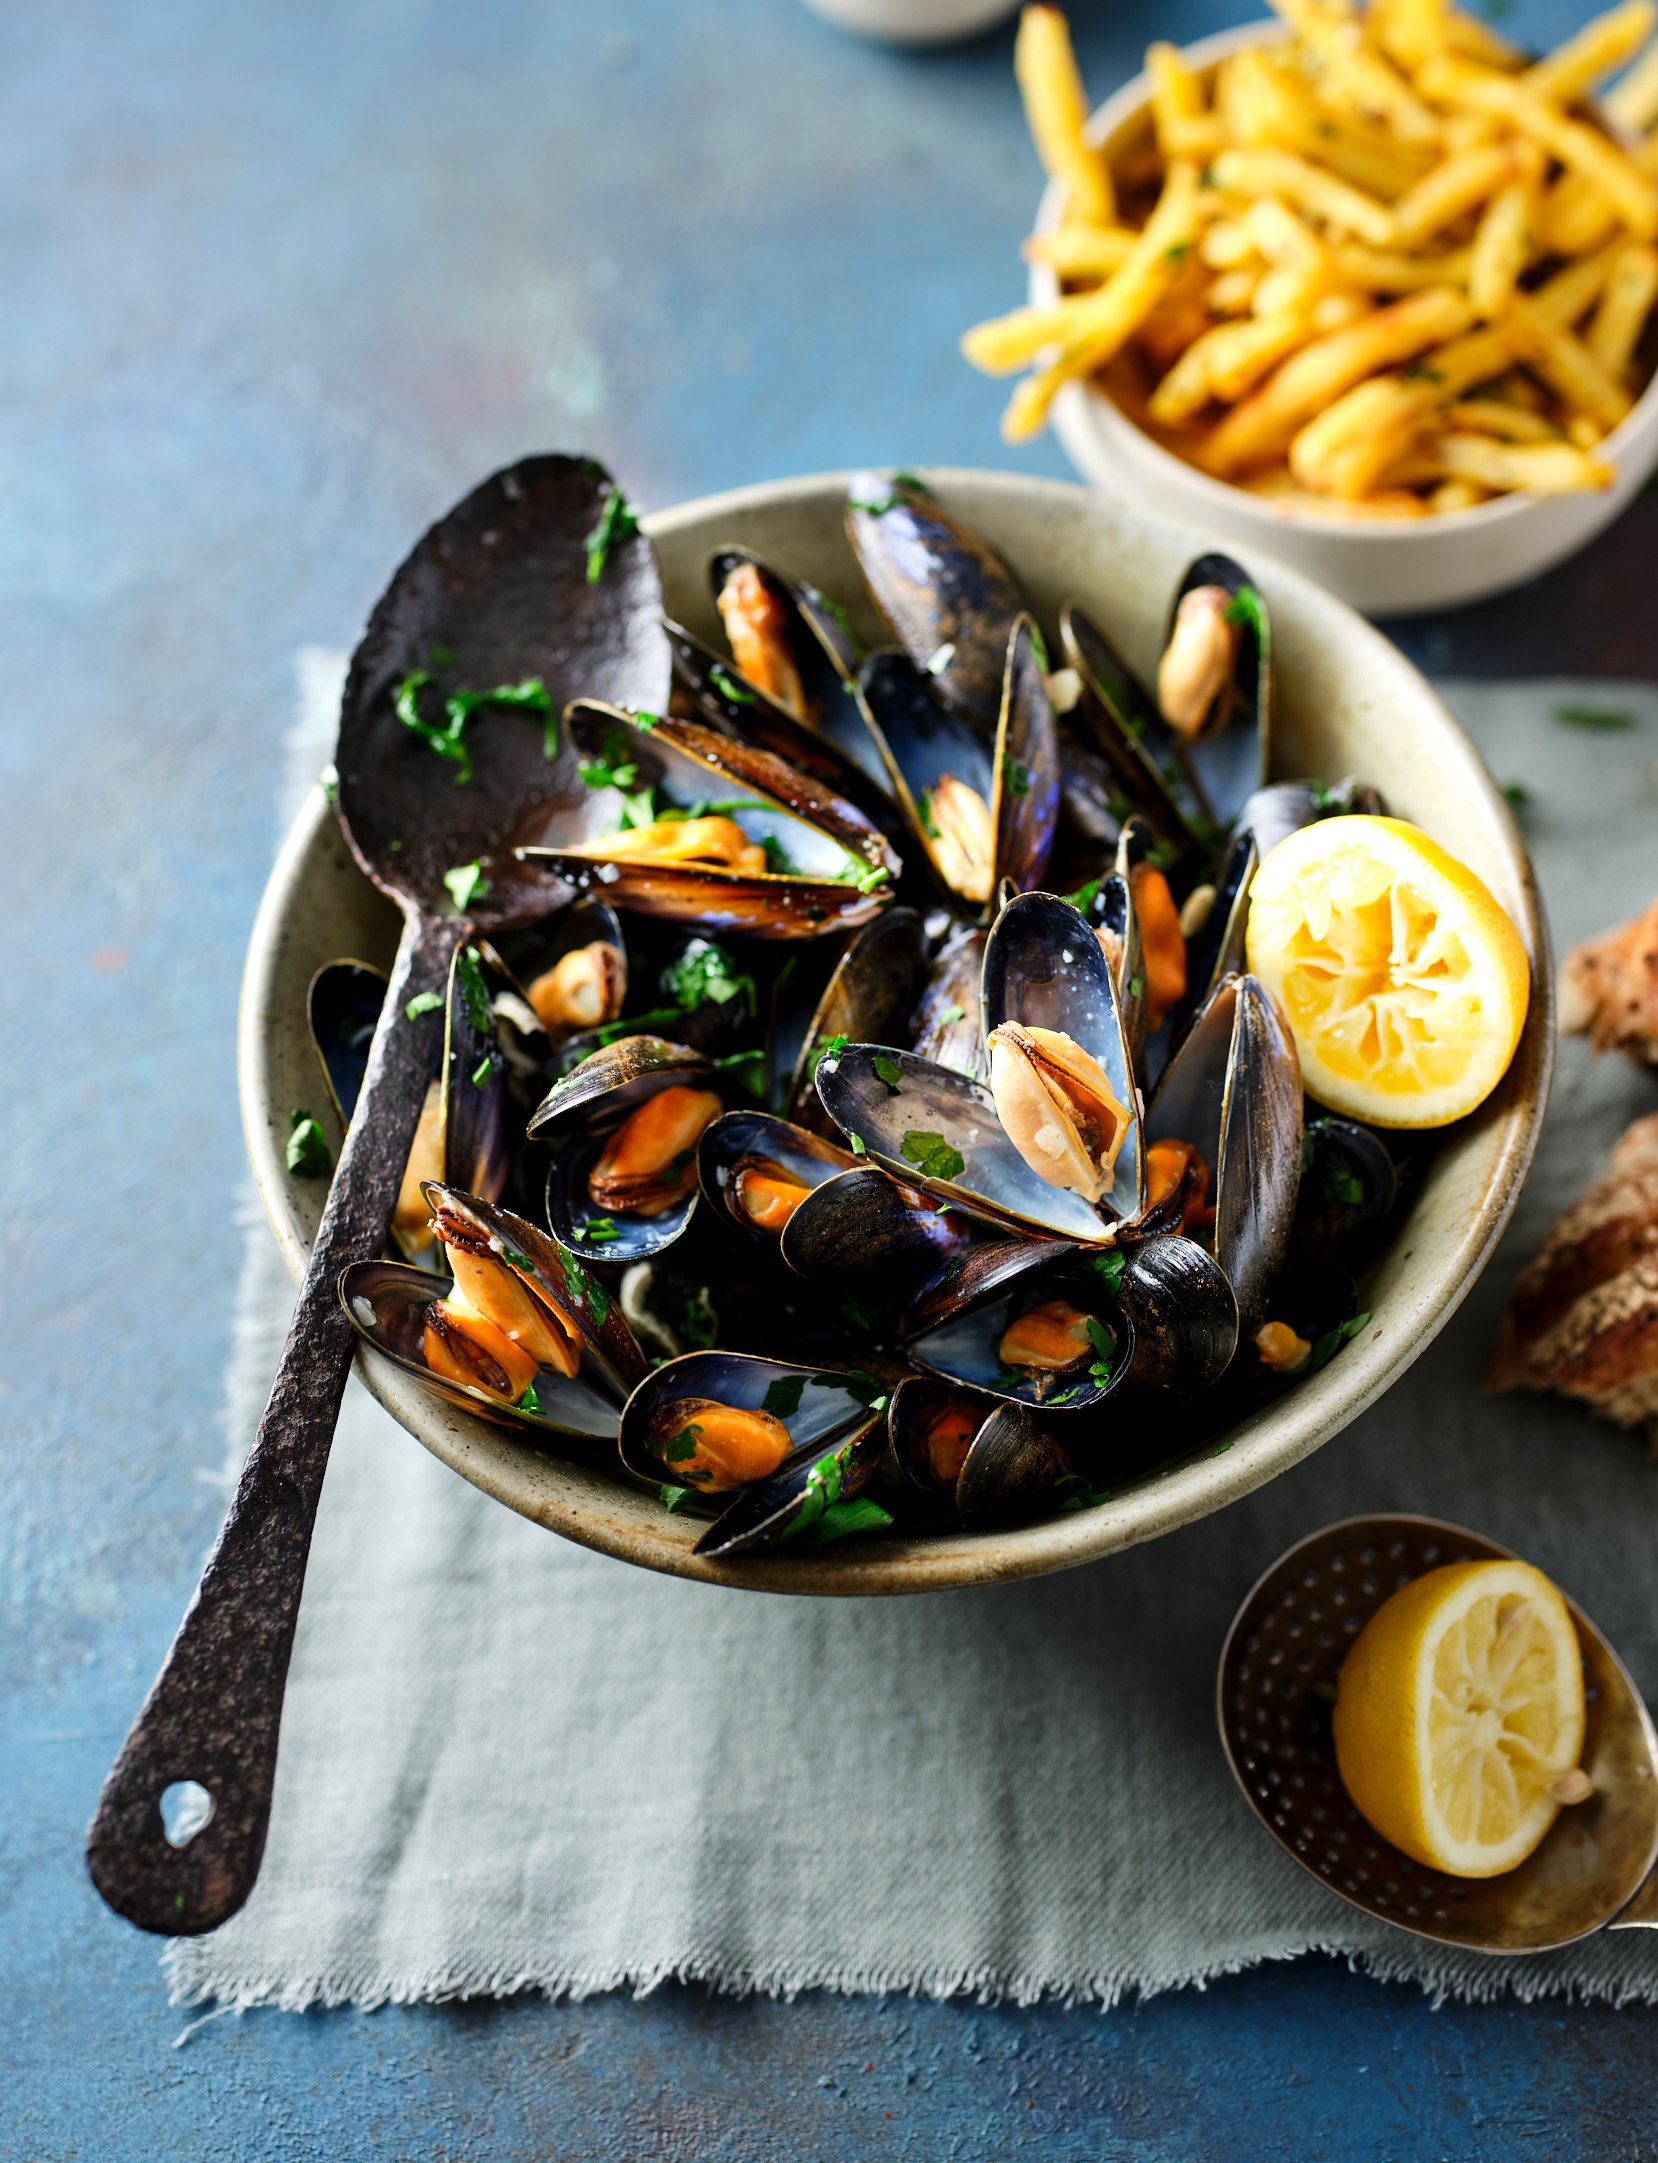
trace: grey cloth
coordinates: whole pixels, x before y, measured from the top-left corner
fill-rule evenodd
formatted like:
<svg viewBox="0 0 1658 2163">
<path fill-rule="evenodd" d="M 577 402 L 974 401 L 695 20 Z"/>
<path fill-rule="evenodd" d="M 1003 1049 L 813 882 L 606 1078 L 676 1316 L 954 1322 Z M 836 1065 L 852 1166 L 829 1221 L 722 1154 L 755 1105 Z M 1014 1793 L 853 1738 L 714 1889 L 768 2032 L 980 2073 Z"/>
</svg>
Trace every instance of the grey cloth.
<svg viewBox="0 0 1658 2163">
<path fill-rule="evenodd" d="M 1371 1923 L 1309 1879 L 1263 1834 L 1233 1786 L 1215 1737 L 1212 1697 L 1218 1649 L 1236 1602 L 1282 1548 L 1323 1523 L 1365 1509 L 1418 1509 L 1477 1527 L 1530 1556 L 1585 1602 L 1650 1695 L 1658 1691 L 1658 1620 L 1649 1595 L 1658 1481 L 1640 1442 L 1553 1401 L 1480 1396 L 1484 1357 L 1512 1277 L 1556 1212 L 1593 1176 L 1626 1120 L 1658 1103 L 1653 1077 L 1565 1046 L 1540 1160 L 1507 1243 L 1449 1330 L 1382 1403 L 1317 1456 L 1255 1496 L 1179 1535 L 1082 1570 L 1025 1585 L 888 1601 L 777 1599 L 667 1581 L 567 1545 L 481 1496 L 427 1455 L 353 1385 L 324 1492 L 288 1699 L 269 1849 L 254 1897 L 215 1937 L 173 1945 L 165 1956 L 177 1999 L 295 2007 L 542 1990 L 573 1994 L 694 1977 L 728 1990 L 887 1989 L 1113 2002 L 1319 1948 L 1436 1992 L 1658 1999 L 1658 1934 L 1631 1930 L 1560 1955 L 1506 1962 L 1456 1955 Z M 1528 821 L 1561 949 L 1653 897 L 1658 695 L 1631 687 L 1533 684 L 1450 690 L 1499 775 L 1532 790 Z M 267 1235 L 253 1228 L 231 1400 L 238 1433 L 250 1431 L 292 1299 Z M 1575 733 L 1552 715 L 1569 701 L 1630 709 L 1629 731 Z"/>
</svg>

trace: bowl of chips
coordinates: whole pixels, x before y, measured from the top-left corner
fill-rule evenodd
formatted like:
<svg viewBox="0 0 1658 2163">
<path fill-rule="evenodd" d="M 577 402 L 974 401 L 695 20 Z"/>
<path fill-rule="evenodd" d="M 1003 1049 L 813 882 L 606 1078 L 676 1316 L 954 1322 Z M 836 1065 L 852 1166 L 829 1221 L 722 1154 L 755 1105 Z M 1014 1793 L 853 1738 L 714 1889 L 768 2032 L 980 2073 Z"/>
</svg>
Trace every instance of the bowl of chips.
<svg viewBox="0 0 1658 2163">
<path fill-rule="evenodd" d="M 1027 7 L 1017 51 L 1021 88 L 1050 181 L 1029 243 L 1029 305 L 967 333 L 963 351 L 993 373 L 1032 369 L 1015 387 L 1003 433 L 1021 441 L 1049 420 L 1084 477 L 1291 563 L 1374 615 L 1459 605 L 1518 585 L 1573 553 L 1609 524 L 1658 466 L 1658 135 L 1658 62 L 1652 0 L 1625 0 L 1542 60 L 1527 63 L 1482 22 L 1432 0 L 1377 0 L 1362 17 L 1316 0 L 1278 0 L 1285 20 L 1228 31 L 1182 51 L 1154 44 L 1145 70 L 1089 118 L 1059 10 Z M 1628 71 L 1597 107 L 1588 95 L 1617 69 Z"/>
</svg>

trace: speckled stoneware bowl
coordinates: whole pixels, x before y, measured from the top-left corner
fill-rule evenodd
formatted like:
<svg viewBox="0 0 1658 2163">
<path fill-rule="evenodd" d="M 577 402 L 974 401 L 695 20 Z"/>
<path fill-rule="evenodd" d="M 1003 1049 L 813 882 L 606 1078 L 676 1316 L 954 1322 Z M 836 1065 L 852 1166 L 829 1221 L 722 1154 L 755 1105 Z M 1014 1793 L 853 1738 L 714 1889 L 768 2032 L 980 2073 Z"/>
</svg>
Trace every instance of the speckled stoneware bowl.
<svg viewBox="0 0 1658 2163">
<path fill-rule="evenodd" d="M 651 1492 L 520 1444 L 505 1430 L 450 1409 L 373 1353 L 358 1353 L 367 1386 L 414 1437 L 477 1487 L 554 1532 L 639 1565 L 722 1584 L 834 1595 L 913 1592 L 1054 1572 L 1156 1537 L 1222 1507 L 1309 1456 L 1376 1400 L 1441 1328 L 1478 1275 L 1512 1209 L 1532 1156 L 1549 1086 L 1553 1023 L 1546 931 L 1526 854 L 1507 806 L 1475 751 L 1426 682 L 1378 632 L 1300 575 L 1264 560 L 1254 567 L 1271 606 L 1281 708 L 1279 762 L 1284 774 L 1362 775 L 1482 875 L 1514 917 L 1533 959 L 1534 993 L 1529 1021 L 1508 1077 L 1480 1112 L 1445 1138 L 1407 1216 L 1365 1282 L 1373 1325 L 1325 1369 L 1234 1430 L 1223 1455 L 1209 1439 L 1194 1456 L 1130 1482 L 1104 1506 L 997 1533 L 851 1543 L 804 1558 L 719 1564 L 692 1558 L 700 1524 L 665 1512 Z M 282 1159 L 293 1106 L 323 1101 L 306 1026 L 306 987 L 317 965 L 344 954 L 386 963 L 395 949 L 395 917 L 354 864 L 320 791 L 301 813 L 276 863 L 251 936 L 239 1023 L 239 1086 L 250 1155 L 266 1212 L 297 1281 L 324 1199 L 316 1183 L 291 1178 Z M 1073 595 L 1097 610 L 1142 675 L 1152 674 L 1171 593 L 1185 564 L 1211 542 L 1072 485 L 945 469 L 925 476 L 943 502 L 982 531 L 1011 564 L 1046 624 Z M 739 540 L 843 600 L 866 638 L 879 635 L 842 534 L 843 481 L 831 475 L 784 482 L 695 502 L 649 519 L 671 611 L 705 636 L 717 634 L 704 568 L 715 545 Z"/>
</svg>

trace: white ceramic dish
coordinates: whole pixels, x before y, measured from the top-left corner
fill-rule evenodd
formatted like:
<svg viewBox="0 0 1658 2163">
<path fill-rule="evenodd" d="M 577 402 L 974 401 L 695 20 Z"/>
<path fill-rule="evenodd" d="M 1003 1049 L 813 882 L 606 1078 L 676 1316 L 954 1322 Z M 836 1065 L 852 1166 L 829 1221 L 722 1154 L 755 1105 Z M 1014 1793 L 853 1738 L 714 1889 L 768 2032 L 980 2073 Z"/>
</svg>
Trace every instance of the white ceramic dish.
<svg viewBox="0 0 1658 2163">
<path fill-rule="evenodd" d="M 366 1384 L 417 1439 L 474 1484 L 528 1517 L 581 1543 L 655 1569 L 726 1584 L 825 1594 L 905 1593 L 1056 1571 L 1155 1537 L 1223 1506 L 1319 1449 L 1380 1394 L 1436 1334 L 1479 1273 L 1515 1201 L 1535 1145 L 1547 1092 L 1554 1029 L 1546 932 L 1519 831 L 1483 764 L 1428 684 L 1378 632 L 1295 572 L 1262 561 L 1258 575 L 1272 611 L 1280 697 L 1281 766 L 1286 773 L 1364 776 L 1480 872 L 1515 918 L 1533 960 L 1535 990 L 1526 1032 L 1506 1080 L 1478 1114 L 1445 1137 L 1408 1215 L 1366 1283 L 1374 1324 L 1325 1369 L 1234 1431 L 1222 1455 L 1211 1440 L 1187 1459 L 1129 1483 L 1102 1507 L 999 1533 L 847 1544 L 807 1558 L 712 1565 L 690 1553 L 701 1526 L 663 1511 L 653 1493 L 522 1444 L 507 1430 L 452 1410 L 375 1354 L 359 1355 Z M 298 818 L 270 878 L 250 939 L 239 1024 L 238 1078 L 249 1153 L 268 1218 L 297 1281 L 321 1212 L 320 1186 L 288 1175 L 283 1159 L 293 1105 L 324 1102 L 306 1026 L 306 988 L 316 967 L 343 954 L 388 961 L 398 928 L 391 911 L 354 864 L 320 791 Z M 1118 637 L 1130 665 L 1151 672 L 1177 577 L 1206 541 L 1072 484 L 943 470 L 926 476 L 942 501 L 981 530 L 1011 564 L 1049 626 L 1066 597 L 1085 598 Z M 718 637 L 704 572 L 715 545 L 739 540 L 845 601 L 865 638 L 878 635 L 842 533 L 843 479 L 826 475 L 698 501 L 650 518 L 670 608 L 693 628 Z"/>
<path fill-rule="evenodd" d="M 1618 476 L 1609 490 L 1543 498 L 1512 496 L 1465 511 L 1421 520 L 1369 521 L 1278 506 L 1203 474 L 1144 434 L 1102 391 L 1080 383 L 1064 386 L 1053 407 L 1054 432 L 1083 478 L 1152 510 L 1223 536 L 1243 550 L 1264 550 L 1313 577 L 1353 606 L 1377 617 L 1458 606 L 1519 586 L 1578 551 L 1615 519 L 1658 466 L 1658 386 L 1654 381 L 1604 446 Z M 1125 85 L 1092 116 L 1089 135 L 1102 146 L 1127 152 L 1151 134 L 1149 85 L 1143 73 Z M 1284 35 L 1276 23 L 1258 23 L 1217 34 L 1185 50 L 1186 63 L 1206 78 L 1228 54 Z M 1040 263 L 1029 272 L 1030 299 L 1044 305 L 1060 297 L 1059 279 Z M 1051 184 L 1036 216 L 1039 231 L 1059 222 L 1064 192 Z"/>
<path fill-rule="evenodd" d="M 1019 0 L 805 0 L 812 11 L 851 33 L 886 42 L 920 46 L 947 44 L 975 36 L 1012 13 Z"/>
</svg>

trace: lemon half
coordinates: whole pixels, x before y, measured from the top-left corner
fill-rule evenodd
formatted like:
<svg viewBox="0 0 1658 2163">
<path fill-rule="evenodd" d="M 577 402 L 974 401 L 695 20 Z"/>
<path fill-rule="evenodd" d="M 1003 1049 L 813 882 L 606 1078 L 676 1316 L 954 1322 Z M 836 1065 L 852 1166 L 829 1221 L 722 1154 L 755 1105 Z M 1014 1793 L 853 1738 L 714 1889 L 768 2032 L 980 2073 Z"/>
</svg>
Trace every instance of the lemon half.
<svg viewBox="0 0 1658 2163">
<path fill-rule="evenodd" d="M 1247 934 L 1248 965 L 1282 1004 L 1296 1041 L 1306 1090 L 1337 1112 L 1387 1127 L 1432 1127 L 1458 1119 L 1479 1105 L 1502 1078 L 1518 1043 L 1530 998 L 1528 957 L 1513 924 L 1478 876 L 1415 827 L 1390 817 L 1348 816 L 1319 821 L 1288 836 L 1265 858 L 1252 885 Z"/>
<path fill-rule="evenodd" d="M 1342 1667 L 1333 1724 L 1338 1769 L 1352 1802 L 1377 1831 L 1417 1862 L 1460 1877 L 1487 1877 L 1514 1868 L 1535 1850 L 1561 1808 L 1554 1786 L 1578 1764 L 1584 1738 L 1585 1706 L 1580 1646 L 1568 1609 L 1549 1579 L 1527 1563 L 1503 1560 L 1432 1569 L 1389 1598 L 1358 1636 Z"/>
</svg>

